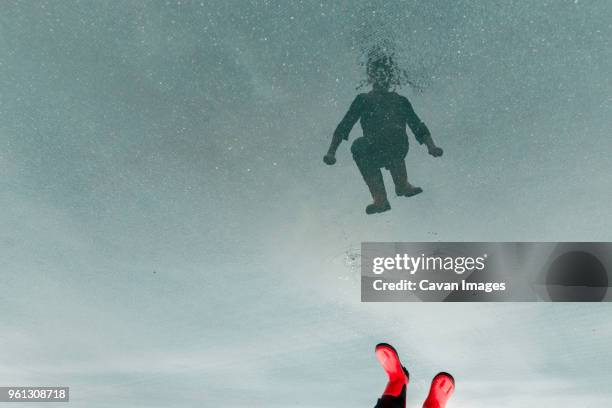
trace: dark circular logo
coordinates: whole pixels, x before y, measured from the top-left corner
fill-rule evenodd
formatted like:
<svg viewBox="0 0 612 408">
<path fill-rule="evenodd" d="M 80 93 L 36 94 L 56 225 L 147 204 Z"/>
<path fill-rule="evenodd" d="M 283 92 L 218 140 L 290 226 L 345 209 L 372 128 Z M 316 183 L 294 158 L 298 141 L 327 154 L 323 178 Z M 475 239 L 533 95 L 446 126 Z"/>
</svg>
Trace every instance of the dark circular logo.
<svg viewBox="0 0 612 408">
<path fill-rule="evenodd" d="M 552 301 L 576 301 L 595 302 L 602 301 L 607 293 L 609 280 L 607 272 L 604 266 L 597 257 L 590 253 L 582 251 L 571 251 L 563 254 L 556 258 L 551 264 L 546 277 L 546 286 L 550 297 Z"/>
</svg>

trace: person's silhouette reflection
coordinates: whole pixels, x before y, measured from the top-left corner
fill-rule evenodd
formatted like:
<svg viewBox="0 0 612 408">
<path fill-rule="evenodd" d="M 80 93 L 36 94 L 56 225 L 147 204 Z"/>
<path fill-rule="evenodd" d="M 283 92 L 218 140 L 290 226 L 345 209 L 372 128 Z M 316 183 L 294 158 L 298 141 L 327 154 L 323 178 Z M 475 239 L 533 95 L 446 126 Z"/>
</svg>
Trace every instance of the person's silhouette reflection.
<svg viewBox="0 0 612 408">
<path fill-rule="evenodd" d="M 351 147 L 353 157 L 373 197 L 373 203 L 366 207 L 366 214 L 380 213 L 390 209 L 382 176 L 381 167 L 390 170 L 395 186 L 396 195 L 409 197 L 421 193 L 422 189 L 408 183 L 405 160 L 408 150 L 408 139 L 405 126 L 408 125 L 419 143 L 427 146 L 430 155 L 437 157 L 443 155 L 443 150 L 435 145 L 428 129 L 416 114 L 407 98 L 398 94 L 390 89 L 394 74 L 393 61 L 390 57 L 379 57 L 368 62 L 367 69 L 368 82 L 372 84 L 372 91 L 358 95 L 352 103 L 348 111 L 335 130 L 329 149 L 324 158 L 325 164 L 332 165 L 336 162 L 335 153 L 342 140 L 348 140 L 348 134 L 359 119 L 363 130 L 363 136 L 355 140 Z"/>
</svg>

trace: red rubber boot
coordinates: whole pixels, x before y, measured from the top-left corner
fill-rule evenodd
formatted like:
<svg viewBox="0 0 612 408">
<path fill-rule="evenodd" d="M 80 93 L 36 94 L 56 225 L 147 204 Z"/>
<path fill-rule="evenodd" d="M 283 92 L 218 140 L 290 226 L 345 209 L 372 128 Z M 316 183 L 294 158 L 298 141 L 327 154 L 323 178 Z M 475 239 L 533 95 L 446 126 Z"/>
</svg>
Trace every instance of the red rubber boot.
<svg viewBox="0 0 612 408">
<path fill-rule="evenodd" d="M 443 372 L 439 373 L 433 378 L 428 396 L 423 405 L 423 408 L 444 408 L 454 391 L 455 387 L 455 383 L 454 378 L 450 374 Z"/>
<path fill-rule="evenodd" d="M 390 345 L 385 343 L 381 343 L 376 346 L 375 351 L 376 357 L 387 374 L 389 379 L 382 397 L 387 396 L 400 397 L 402 393 L 405 400 L 405 388 L 408 384 L 409 380 L 409 375 L 407 370 L 401 364 L 396 350 Z"/>
</svg>

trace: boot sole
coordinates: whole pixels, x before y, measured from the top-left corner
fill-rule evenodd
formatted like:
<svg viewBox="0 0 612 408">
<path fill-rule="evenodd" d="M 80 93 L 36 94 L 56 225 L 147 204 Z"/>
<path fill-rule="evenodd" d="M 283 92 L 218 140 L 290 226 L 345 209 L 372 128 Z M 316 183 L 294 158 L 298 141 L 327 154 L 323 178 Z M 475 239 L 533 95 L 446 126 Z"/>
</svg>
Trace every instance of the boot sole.
<svg viewBox="0 0 612 408">
<path fill-rule="evenodd" d="M 417 195 L 423 192 L 422 188 L 418 187 L 416 187 L 408 192 L 401 194 L 396 193 L 397 196 L 410 197 Z"/>
<path fill-rule="evenodd" d="M 449 373 L 445 372 L 440 372 L 434 376 L 434 379 L 438 377 L 446 377 L 450 380 L 454 387 L 455 385 L 455 380 L 453 376 Z"/>
<path fill-rule="evenodd" d="M 371 205 L 367 206 L 365 212 L 369 215 L 385 212 L 391 210 L 391 206 L 387 201 L 386 205 L 382 206 L 383 207 L 378 207 Z"/>
</svg>

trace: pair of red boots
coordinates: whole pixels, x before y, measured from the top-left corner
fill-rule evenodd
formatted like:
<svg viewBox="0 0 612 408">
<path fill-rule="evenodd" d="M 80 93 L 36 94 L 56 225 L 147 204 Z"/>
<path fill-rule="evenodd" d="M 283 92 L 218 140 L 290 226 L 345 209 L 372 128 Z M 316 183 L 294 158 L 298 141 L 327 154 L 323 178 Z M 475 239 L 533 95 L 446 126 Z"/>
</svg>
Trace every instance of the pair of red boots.
<svg viewBox="0 0 612 408">
<path fill-rule="evenodd" d="M 401 364 L 397 351 L 390 345 L 385 343 L 381 343 L 376 346 L 375 351 L 376 356 L 389 378 L 387 385 L 383 394 L 375 408 L 405 408 L 405 402 L 406 388 L 409 382 L 409 373 Z M 429 393 L 423 405 L 423 408 L 445 408 L 447 402 L 454 391 L 455 385 L 454 378 L 449 374 L 445 372 L 440 372 L 433 378 Z"/>
</svg>

